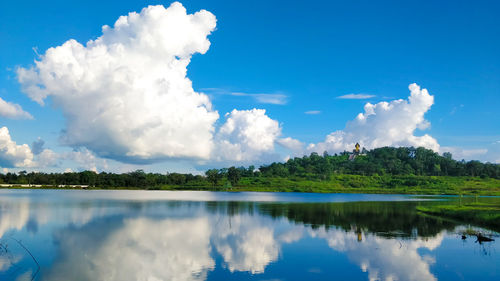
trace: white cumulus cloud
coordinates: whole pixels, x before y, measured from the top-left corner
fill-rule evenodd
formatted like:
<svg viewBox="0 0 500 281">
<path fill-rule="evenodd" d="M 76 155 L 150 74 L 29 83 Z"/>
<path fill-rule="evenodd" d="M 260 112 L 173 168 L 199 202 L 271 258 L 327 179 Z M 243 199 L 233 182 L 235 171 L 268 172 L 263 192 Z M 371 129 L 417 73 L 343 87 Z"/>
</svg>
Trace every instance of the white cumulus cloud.
<svg viewBox="0 0 500 281">
<path fill-rule="evenodd" d="M 4 168 L 44 168 L 57 166 L 61 159 L 61 155 L 49 149 L 44 148 L 44 141 L 39 138 L 33 143 L 32 148 L 26 144 L 18 144 L 11 138 L 9 130 L 6 126 L 5 127 L 0 128 L 0 167 Z"/>
<path fill-rule="evenodd" d="M 216 17 L 205 9 L 193 14 L 187 14 L 185 8 L 177 1 L 168 8 L 159 5 L 146 7 L 139 13 L 133 12 L 119 18 L 112 27 L 104 25 L 102 36 L 83 45 L 74 40 L 69 40 L 60 46 L 49 48 L 31 68 L 18 68 L 17 73 L 24 92 L 31 98 L 42 105 L 49 96 L 54 105 L 62 110 L 67 122 L 62 139 L 64 144 L 74 147 L 86 147 L 101 156 L 128 162 L 145 162 L 167 158 L 185 158 L 208 159 L 213 148 L 214 123 L 220 115 L 214 110 L 208 97 L 193 90 L 191 81 L 186 77 L 187 67 L 193 54 L 206 52 L 211 44 L 207 37 L 216 27 Z"/>
<path fill-rule="evenodd" d="M 439 144 L 434 138 L 427 134 L 418 137 L 414 134 L 416 129 L 424 129 L 430 126 L 430 123 L 424 119 L 424 115 L 434 103 L 434 97 L 428 93 L 427 89 L 421 89 L 415 82 L 409 86 L 411 93 L 407 100 L 400 99 L 389 102 L 380 102 L 376 104 L 367 103 L 364 107 L 364 113 L 360 113 L 354 120 L 348 122 L 343 130 L 333 132 L 327 136 L 324 142 L 309 145 L 308 150 L 315 151 L 320 153 L 324 151 L 335 152 L 346 150 L 352 150 L 357 141 L 362 146 L 368 149 L 386 146 L 404 146 L 425 147 L 439 152 Z"/>
<path fill-rule="evenodd" d="M 90 151 L 84 148 L 85 149 L 76 150 L 69 152 L 64 153 L 58 157 L 65 160 L 69 160 L 77 164 L 79 170 L 87 170 L 96 172 L 101 171 L 108 169 L 108 165 L 106 160 L 100 158 Z"/>
<path fill-rule="evenodd" d="M 11 139 L 10 133 L 7 127 L 2 127 L 0 130 L 0 167 L 5 167 L 9 168 L 16 167 L 29 167 L 33 165 L 33 154 L 30 148 L 27 144 L 18 145 L 16 142 Z"/>
<path fill-rule="evenodd" d="M 21 106 L 20 105 L 9 102 L 6 101 L 1 98 L 0 99 L 0 116 L 3 117 L 13 119 L 33 119 L 33 116 L 29 113 L 23 110 Z"/>
<path fill-rule="evenodd" d="M 285 137 L 287 138 L 282 138 L 277 140 L 276 142 L 280 145 L 290 150 L 298 153 L 299 152 L 303 152 L 304 147 L 304 143 L 303 143 L 296 139 L 294 139 L 290 137 Z"/>
<path fill-rule="evenodd" d="M 281 134 L 281 128 L 278 122 L 268 117 L 265 110 L 261 109 L 243 110 L 236 110 L 236 109 L 226 115 L 227 120 L 220 128 L 216 136 L 217 147 L 214 157 L 220 160 L 245 161 L 250 160 L 256 160 L 264 154 L 274 153 L 275 143 Z"/>
<path fill-rule="evenodd" d="M 17 68 L 17 76 L 23 90 L 30 98 L 42 105 L 49 100 L 57 108 L 61 109 L 67 123 L 61 137 L 62 144 L 72 147 L 75 152 L 61 156 L 63 160 L 74 160 L 87 169 L 98 170 L 92 159 L 106 158 L 132 164 L 144 164 L 171 159 L 194 161 L 204 164 L 208 161 L 233 162 L 243 162 L 275 160 L 279 158 L 275 148 L 275 143 L 296 153 L 351 150 L 356 142 L 367 148 L 386 146 L 423 146 L 439 152 L 439 143 L 429 135 L 417 136 L 414 131 L 428 128 L 431 124 L 423 118 L 434 102 L 433 96 L 415 84 L 410 85 L 411 94 L 408 100 L 397 100 L 365 105 L 364 110 L 342 130 L 333 132 L 322 142 L 305 147 L 300 141 L 290 138 L 281 138 L 281 127 L 279 122 L 270 118 L 263 109 L 234 110 L 226 115 L 226 122 L 217 130 L 215 126 L 220 114 L 213 109 L 209 96 L 194 91 L 191 80 L 187 77 L 187 68 L 193 55 L 206 53 L 210 46 L 209 36 L 216 26 L 216 17 L 211 13 L 204 10 L 189 15 L 181 3 L 175 2 L 166 9 L 163 5 L 145 7 L 140 13 L 133 12 L 121 17 L 111 26 L 103 26 L 101 36 L 82 44 L 72 39 L 59 46 L 50 48 L 35 61 L 35 65 L 29 68 Z M 264 94 L 230 93 L 234 95 L 251 97 L 262 103 L 285 104 L 288 96 L 281 94 Z M 46 152 L 39 159 L 46 165 L 55 165 L 57 154 Z M 337 98 L 364 99 L 374 97 L 366 94 L 349 94 Z M 38 142 L 33 144 L 33 153 L 38 154 L 43 151 Z M 312 110 L 305 113 L 319 115 L 320 111 Z M 28 165 L 17 162 L 11 166 Z"/>
<path fill-rule="evenodd" d="M 442 147 L 440 152 L 448 152 L 452 153 L 453 158 L 457 160 L 465 159 L 469 160 L 474 159 L 478 159 L 478 157 L 482 157 L 488 153 L 488 149 L 484 148 L 478 149 L 466 149 L 458 147 Z"/>
<path fill-rule="evenodd" d="M 33 148 L 31 148 L 26 144 L 19 145 L 11 139 L 10 133 L 7 127 L 2 127 L 0 130 L 0 167 L 4 168 L 40 168 L 57 167 L 64 161 L 69 161 L 76 164 L 79 170 L 90 170 L 95 172 L 105 170 L 109 168 L 106 160 L 99 157 L 87 149 L 84 148 L 67 152 L 56 152 L 50 149 L 44 148 L 44 142 L 40 137 L 32 144 Z"/>
<path fill-rule="evenodd" d="M 43 151 L 37 154 L 36 161 L 36 166 L 42 168 L 49 167 L 53 167 L 58 165 L 61 158 L 60 155 L 52 150 L 48 149 L 43 149 Z"/>
</svg>

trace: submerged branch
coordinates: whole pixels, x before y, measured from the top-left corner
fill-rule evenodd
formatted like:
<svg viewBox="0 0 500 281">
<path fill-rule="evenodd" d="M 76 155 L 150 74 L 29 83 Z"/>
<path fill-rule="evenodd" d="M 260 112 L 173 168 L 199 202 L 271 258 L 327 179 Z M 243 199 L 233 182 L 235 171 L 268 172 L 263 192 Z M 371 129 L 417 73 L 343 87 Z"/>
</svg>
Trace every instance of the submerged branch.
<svg viewBox="0 0 500 281">
<path fill-rule="evenodd" d="M 32 276 L 31 281 L 33 281 L 39 272 L 40 270 L 40 266 L 38 262 L 31 252 L 23 245 L 21 241 L 16 239 L 12 237 L 10 237 L 10 238 L 18 243 L 32 258 L 36 264 L 37 265 L 37 269 L 36 271 Z"/>
</svg>

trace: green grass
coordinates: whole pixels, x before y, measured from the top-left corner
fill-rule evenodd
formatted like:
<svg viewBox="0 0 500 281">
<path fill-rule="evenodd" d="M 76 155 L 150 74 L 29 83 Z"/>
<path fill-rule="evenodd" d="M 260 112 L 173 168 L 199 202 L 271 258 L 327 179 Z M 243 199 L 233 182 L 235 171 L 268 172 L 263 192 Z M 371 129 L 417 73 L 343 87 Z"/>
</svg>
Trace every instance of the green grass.
<svg viewBox="0 0 500 281">
<path fill-rule="evenodd" d="M 291 177 L 287 178 L 275 177 L 243 177 L 236 186 L 228 188 L 226 179 L 221 180 L 215 187 L 205 181 L 194 181 L 184 185 L 169 185 L 142 187 L 112 187 L 108 189 L 136 189 L 159 190 L 196 190 L 219 191 L 257 191 L 280 192 L 304 192 L 327 193 L 370 193 L 393 194 L 417 194 L 440 195 L 481 195 L 500 196 L 500 180 L 491 178 L 467 177 L 433 176 L 395 175 L 369 176 L 342 174 L 335 174 L 324 180 L 320 180 L 313 177 L 307 178 Z M 98 186 L 87 189 L 107 189 L 109 188 Z M 41 188 L 56 188 L 51 185 Z M 72 189 L 67 187 L 63 189 Z"/>
<path fill-rule="evenodd" d="M 372 176 L 350 175 L 342 174 L 344 175 L 333 175 L 328 179 L 324 180 L 297 178 L 286 178 L 254 177 L 242 178 L 239 182 L 237 186 L 230 188 L 225 188 L 226 181 L 221 181 L 215 188 L 200 182 L 198 185 L 180 186 L 163 186 L 159 189 L 174 190 L 188 190 L 192 189 L 201 190 L 253 191 L 288 192 L 344 193 L 372 193 L 395 194 L 418 194 L 441 195 L 500 195 L 500 180 L 496 179 L 484 179 L 476 177 L 412 176 Z"/>
<path fill-rule="evenodd" d="M 488 203 L 472 203 L 468 204 L 454 204 L 430 206 L 417 206 L 417 210 L 424 213 L 447 218 L 451 218 L 463 222 L 491 228 L 496 231 L 500 231 L 500 205 Z"/>
</svg>

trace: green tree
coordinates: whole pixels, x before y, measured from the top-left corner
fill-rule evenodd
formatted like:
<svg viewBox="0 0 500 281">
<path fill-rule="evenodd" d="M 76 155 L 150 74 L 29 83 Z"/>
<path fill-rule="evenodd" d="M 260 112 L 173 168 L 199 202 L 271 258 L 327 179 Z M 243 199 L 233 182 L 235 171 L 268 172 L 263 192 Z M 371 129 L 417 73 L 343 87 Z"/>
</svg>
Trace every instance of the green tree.
<svg viewBox="0 0 500 281">
<path fill-rule="evenodd" d="M 239 181 L 241 177 L 241 171 L 233 166 L 228 169 L 228 173 L 227 175 L 228 179 L 231 183 L 232 186 L 235 186 Z"/>
<path fill-rule="evenodd" d="M 218 181 L 222 178 L 222 174 L 220 173 L 218 169 L 210 169 L 206 171 L 205 174 L 209 182 L 211 182 L 214 188 L 218 183 Z"/>
</svg>

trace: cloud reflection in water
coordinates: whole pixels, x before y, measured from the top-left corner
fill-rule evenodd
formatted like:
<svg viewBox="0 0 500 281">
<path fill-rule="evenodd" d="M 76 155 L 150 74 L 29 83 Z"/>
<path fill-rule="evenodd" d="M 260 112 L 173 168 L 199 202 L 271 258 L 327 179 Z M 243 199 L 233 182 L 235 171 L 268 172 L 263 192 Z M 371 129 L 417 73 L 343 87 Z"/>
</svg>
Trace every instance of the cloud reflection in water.
<svg viewBox="0 0 500 281">
<path fill-rule="evenodd" d="M 37 237 L 36 229 L 31 235 L 28 229 L 29 223 L 37 225 L 38 232 L 49 233 L 54 244 L 49 246 L 55 259 L 44 261 L 38 280 L 179 280 L 210 280 L 210 274 L 218 270 L 225 270 L 232 274 L 241 273 L 265 275 L 272 263 L 287 263 L 286 245 L 292 245 L 305 239 L 321 241 L 330 248 L 331 253 L 341 253 L 362 272 L 367 272 L 368 280 L 437 280 L 430 268 L 435 261 L 432 252 L 442 244 L 447 231 L 441 231 L 426 238 L 417 237 L 398 239 L 379 236 L 373 233 L 329 227 L 316 227 L 280 216 L 274 218 L 257 210 L 254 203 L 239 203 L 231 207 L 230 203 L 216 203 L 175 201 L 169 202 L 154 201 L 142 202 L 118 201 L 74 204 L 66 202 L 54 204 L 20 199 L 14 202 L 0 201 L 0 238 L 4 239 L 10 235 L 24 235 L 36 241 Z M 7 263 L 0 259 L 0 273 L 8 271 L 12 264 L 17 264 L 21 259 L 16 258 Z M 421 249 L 431 252 L 431 256 L 418 254 Z M 28 272 L 29 268 L 23 268 L 18 275 Z M 324 271 L 319 268 L 314 273 L 319 274 Z M 331 263 L 332 268 L 338 265 Z"/>
</svg>

